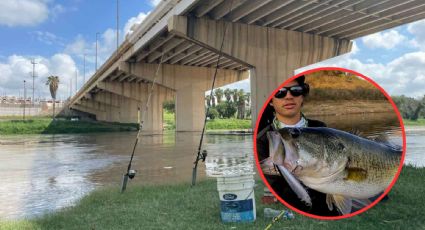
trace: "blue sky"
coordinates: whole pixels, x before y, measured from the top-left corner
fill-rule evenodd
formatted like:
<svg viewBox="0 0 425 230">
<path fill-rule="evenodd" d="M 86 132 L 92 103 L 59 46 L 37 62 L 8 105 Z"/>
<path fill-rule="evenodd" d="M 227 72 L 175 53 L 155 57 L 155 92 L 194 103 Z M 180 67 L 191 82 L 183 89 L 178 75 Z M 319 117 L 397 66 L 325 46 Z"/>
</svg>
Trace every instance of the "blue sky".
<svg viewBox="0 0 425 230">
<path fill-rule="evenodd" d="M 32 67 L 30 62 L 33 57 L 39 63 L 36 67 L 37 76 L 36 81 L 36 96 L 49 97 L 48 89 L 44 84 L 47 76 L 54 74 L 61 76 L 61 83 L 58 94 L 59 98 L 63 99 L 69 96 L 69 90 L 70 80 L 78 76 L 78 88 L 83 84 L 83 54 L 86 53 L 86 79 L 94 72 L 96 32 L 99 32 L 99 65 L 109 57 L 116 47 L 115 33 L 116 21 L 115 17 L 116 7 L 116 0 L 1 0 L 0 8 L 0 95 L 17 95 L 22 94 L 22 80 L 32 81 L 30 74 Z M 404 94 L 409 96 L 418 97 L 425 94 L 425 21 L 420 21 L 354 40 L 355 46 L 351 53 L 303 68 L 297 71 L 320 66 L 336 66 L 348 68 L 362 73 L 376 81 L 391 94 Z M 120 0 L 120 26 L 121 42 L 124 38 L 124 35 L 134 23 L 140 23 L 160 0 Z M 249 81 L 245 80 L 230 86 L 249 90 Z M 75 82 L 73 82 L 73 91 L 75 91 Z"/>
</svg>

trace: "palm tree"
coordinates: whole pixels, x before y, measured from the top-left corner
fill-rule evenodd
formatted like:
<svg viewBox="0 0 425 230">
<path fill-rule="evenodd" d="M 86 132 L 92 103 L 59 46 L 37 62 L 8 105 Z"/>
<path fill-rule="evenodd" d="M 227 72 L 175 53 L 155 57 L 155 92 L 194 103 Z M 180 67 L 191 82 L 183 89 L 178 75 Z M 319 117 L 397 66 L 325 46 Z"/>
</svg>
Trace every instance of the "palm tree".
<svg viewBox="0 0 425 230">
<path fill-rule="evenodd" d="M 232 91 L 228 88 L 227 87 L 224 91 L 224 95 L 226 99 L 227 102 L 230 102 L 231 101 Z"/>
<path fill-rule="evenodd" d="M 241 89 L 236 93 L 238 97 L 237 108 L 237 118 L 240 119 L 244 119 L 245 115 L 245 100 L 246 100 L 244 91 L 245 90 Z"/>
<path fill-rule="evenodd" d="M 217 99 L 217 104 L 220 104 L 223 96 L 224 94 L 222 89 L 221 88 L 217 88 L 214 92 Z"/>
<path fill-rule="evenodd" d="M 234 89 L 232 90 L 233 102 L 235 102 L 235 104 L 238 100 L 238 89 Z"/>
<path fill-rule="evenodd" d="M 207 105 L 207 107 L 211 107 L 211 96 L 210 95 L 206 95 L 205 98 Z"/>
<path fill-rule="evenodd" d="M 251 94 L 252 93 L 248 92 L 245 94 L 246 102 L 247 102 L 246 105 L 247 107 L 244 108 L 248 110 L 245 112 L 246 116 L 246 117 L 250 117 L 251 101 Z"/>
<path fill-rule="evenodd" d="M 252 93 L 248 92 L 246 94 L 246 100 L 249 107 L 251 100 L 251 94 Z"/>
<path fill-rule="evenodd" d="M 49 76 L 47 81 L 46 84 L 47 85 L 49 86 L 50 91 L 53 101 L 53 121 L 55 118 L 55 110 L 56 94 L 59 84 L 59 77 L 57 76 L 52 76 L 54 75 L 50 76 Z"/>
</svg>

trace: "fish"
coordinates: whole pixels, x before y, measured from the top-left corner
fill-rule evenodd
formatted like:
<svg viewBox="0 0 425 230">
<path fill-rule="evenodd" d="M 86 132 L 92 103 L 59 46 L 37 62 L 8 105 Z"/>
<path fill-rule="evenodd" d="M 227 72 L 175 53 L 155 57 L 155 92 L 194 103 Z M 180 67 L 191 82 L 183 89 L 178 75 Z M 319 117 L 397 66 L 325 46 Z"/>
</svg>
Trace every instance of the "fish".
<svg viewBox="0 0 425 230">
<path fill-rule="evenodd" d="M 366 206 L 371 203 L 370 198 L 381 194 L 390 184 L 397 172 L 401 162 L 402 147 L 392 144 L 368 139 L 340 130 L 324 127 L 315 128 L 285 128 L 275 131 L 268 131 L 270 156 L 268 162 L 274 164 L 300 199 L 311 205 L 307 187 L 326 194 L 326 202 L 330 211 L 335 207 L 342 214 L 347 214 L 352 212 L 353 207 Z"/>
</svg>

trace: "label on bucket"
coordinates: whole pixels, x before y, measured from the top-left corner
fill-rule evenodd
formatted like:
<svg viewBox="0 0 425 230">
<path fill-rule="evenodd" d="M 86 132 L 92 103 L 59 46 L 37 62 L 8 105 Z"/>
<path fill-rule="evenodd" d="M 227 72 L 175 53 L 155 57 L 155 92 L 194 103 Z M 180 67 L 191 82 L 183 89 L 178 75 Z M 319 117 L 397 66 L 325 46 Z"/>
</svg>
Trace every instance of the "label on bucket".
<svg viewBox="0 0 425 230">
<path fill-rule="evenodd" d="M 235 222 L 254 221 L 253 203 L 253 199 L 246 199 L 248 200 L 230 201 L 221 201 L 221 217 L 223 222 Z"/>
<path fill-rule="evenodd" d="M 234 200 L 238 197 L 237 196 L 236 194 L 226 193 L 228 194 L 224 194 L 223 197 L 224 200 Z"/>
</svg>

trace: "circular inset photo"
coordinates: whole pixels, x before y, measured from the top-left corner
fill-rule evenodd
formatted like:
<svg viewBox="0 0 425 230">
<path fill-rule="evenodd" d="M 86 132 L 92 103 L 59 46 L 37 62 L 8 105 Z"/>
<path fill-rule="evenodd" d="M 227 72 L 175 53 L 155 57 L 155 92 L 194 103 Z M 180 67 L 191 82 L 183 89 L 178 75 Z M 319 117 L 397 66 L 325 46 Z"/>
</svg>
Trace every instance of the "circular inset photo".
<svg viewBox="0 0 425 230">
<path fill-rule="evenodd" d="M 353 216 L 365 211 L 380 202 L 391 202 L 391 197 L 388 193 L 398 177 L 402 168 L 406 146 L 404 127 L 399 111 L 390 97 L 382 88 L 370 79 L 354 71 L 341 68 L 318 68 L 301 73 L 287 80 L 270 95 L 259 114 L 254 133 L 254 150 L 257 167 L 265 184 L 277 199 L 293 210 L 310 217 L 321 219 L 339 219 Z"/>
</svg>

